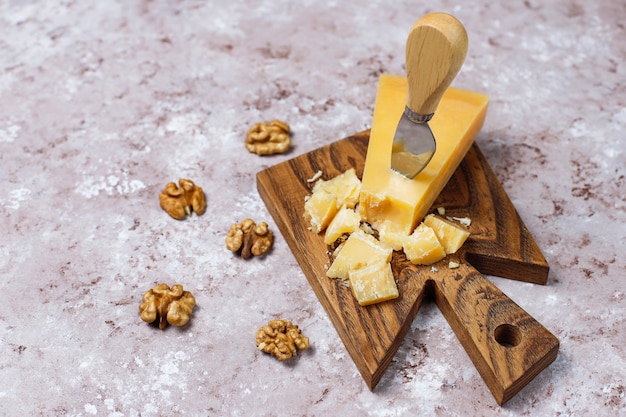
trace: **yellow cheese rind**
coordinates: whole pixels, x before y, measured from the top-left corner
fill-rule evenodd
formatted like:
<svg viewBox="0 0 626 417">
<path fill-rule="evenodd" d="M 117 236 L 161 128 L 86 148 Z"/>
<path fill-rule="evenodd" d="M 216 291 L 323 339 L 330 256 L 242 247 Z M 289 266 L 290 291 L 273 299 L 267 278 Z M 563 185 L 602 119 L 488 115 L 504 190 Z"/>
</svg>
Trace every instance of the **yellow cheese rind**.
<svg viewBox="0 0 626 417">
<path fill-rule="evenodd" d="M 310 224 L 311 230 L 315 233 L 319 233 L 325 229 L 338 211 L 337 202 L 337 197 L 323 190 L 319 190 L 313 193 L 304 204 L 304 217 Z"/>
<path fill-rule="evenodd" d="M 384 228 L 409 235 L 429 209 L 462 160 L 484 122 L 489 98 L 482 94 L 450 87 L 444 94 L 433 118 L 429 123 L 437 142 L 437 149 L 432 159 L 425 169 L 413 179 L 409 179 L 391 170 L 391 150 L 396 127 L 406 104 L 407 84 L 406 77 L 383 74 L 380 77 L 362 182 L 359 204 L 359 210 L 363 219 L 377 229 Z"/>
<path fill-rule="evenodd" d="M 469 236 L 470 232 L 461 226 L 433 214 L 429 214 L 424 220 L 424 224 L 431 228 L 432 228 L 438 239 L 444 248 L 447 255 L 448 254 L 455 253 L 463 244 Z"/>
<path fill-rule="evenodd" d="M 380 262 L 389 262 L 392 254 L 392 249 L 378 241 L 372 236 L 358 230 L 350 235 L 348 239 L 344 242 L 342 247 L 337 254 L 333 262 L 325 274 L 330 278 L 335 278 L 348 279 L 350 271 L 358 269 L 368 265 Z"/>
<path fill-rule="evenodd" d="M 414 264 L 429 265 L 443 259 L 446 255 L 445 249 L 438 239 L 433 229 L 421 222 L 416 228 L 412 234 L 403 239 L 403 250 L 409 260 Z"/>
<path fill-rule="evenodd" d="M 349 272 L 349 280 L 351 289 L 360 306 L 364 306 L 389 300 L 397 298 L 399 295 L 398 289 L 394 279 L 390 263 L 381 261 Z"/>
<path fill-rule="evenodd" d="M 331 221 L 329 225 L 327 226 L 323 242 L 329 245 L 336 241 L 338 238 L 347 233 L 351 233 L 359 229 L 361 220 L 360 215 L 353 209 L 343 206 L 342 206 Z"/>
<path fill-rule="evenodd" d="M 326 181 L 320 180 L 316 182 L 313 188 L 313 194 L 322 190 L 336 197 L 337 210 L 344 205 L 349 208 L 354 208 L 359 200 L 361 182 L 356 175 L 356 172 L 354 168 L 350 168 L 342 173 Z"/>
</svg>

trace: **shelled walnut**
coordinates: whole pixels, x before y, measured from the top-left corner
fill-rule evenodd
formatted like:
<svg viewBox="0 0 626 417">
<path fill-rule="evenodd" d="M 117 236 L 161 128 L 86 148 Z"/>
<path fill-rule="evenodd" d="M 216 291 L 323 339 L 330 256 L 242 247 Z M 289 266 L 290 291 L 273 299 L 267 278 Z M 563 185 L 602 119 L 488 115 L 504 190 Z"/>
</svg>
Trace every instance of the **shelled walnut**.
<svg viewBox="0 0 626 417">
<path fill-rule="evenodd" d="M 159 196 L 161 208 L 167 212 L 173 218 L 180 220 L 190 215 L 192 211 L 201 216 L 206 211 L 206 203 L 204 193 L 202 188 L 198 186 L 192 181 L 188 179 L 179 179 L 180 189 L 175 182 L 169 182 Z"/>
<path fill-rule="evenodd" d="M 228 250 L 239 253 L 243 259 L 248 259 L 253 256 L 259 256 L 264 254 L 269 251 L 273 243 L 273 233 L 269 230 L 267 222 L 261 222 L 257 224 L 250 218 L 246 218 L 240 223 L 231 225 L 226 237 L 226 246 Z"/>
<path fill-rule="evenodd" d="M 286 152 L 289 148 L 291 140 L 289 135 L 290 129 L 289 125 L 279 120 L 273 120 L 270 122 L 263 122 L 254 124 L 248 131 L 246 138 L 245 145 L 249 152 L 261 155 L 268 155 Z"/>
<path fill-rule="evenodd" d="M 175 326 L 183 326 L 188 323 L 191 314 L 196 302 L 192 294 L 188 291 L 184 291 L 182 285 L 178 284 L 173 285 L 171 289 L 167 284 L 160 284 L 145 293 L 139 308 L 140 316 L 143 321 L 151 323 L 158 319 L 159 328 L 163 330 L 169 324 Z"/>
<path fill-rule="evenodd" d="M 266 353 L 272 354 L 280 361 L 288 360 L 297 354 L 297 349 L 302 350 L 306 350 L 309 346 L 309 338 L 305 337 L 297 326 L 287 320 L 279 319 L 281 320 L 271 320 L 268 324 L 261 327 L 256 334 L 256 344 L 258 349 Z"/>
</svg>

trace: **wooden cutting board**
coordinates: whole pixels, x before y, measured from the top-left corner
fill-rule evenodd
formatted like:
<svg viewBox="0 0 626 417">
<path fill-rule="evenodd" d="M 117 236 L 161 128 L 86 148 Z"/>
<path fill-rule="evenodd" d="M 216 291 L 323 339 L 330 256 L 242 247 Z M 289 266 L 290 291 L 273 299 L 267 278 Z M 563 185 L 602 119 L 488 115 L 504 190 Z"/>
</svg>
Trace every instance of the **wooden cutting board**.
<svg viewBox="0 0 626 417">
<path fill-rule="evenodd" d="M 308 181 L 321 169 L 323 179 L 329 179 L 353 167 L 361 179 L 370 132 L 365 131 L 266 169 L 257 174 L 257 188 L 264 202 L 369 388 L 374 389 L 409 330 L 425 297 L 434 299 L 499 404 L 504 404 L 556 358 L 559 346 L 558 339 L 481 274 L 486 274 L 540 284 L 546 284 L 549 267 L 544 257 L 476 144 L 471 149 L 430 210 L 444 206 L 446 216 L 471 218 L 470 237 L 458 252 L 431 266 L 415 266 L 400 252 L 393 252 L 392 265 L 400 295 L 397 299 L 365 307 L 359 306 L 348 287 L 339 280 L 326 278 L 325 273 L 332 260 L 328 247 L 323 241 L 323 234 L 313 234 L 303 216 L 305 196 L 310 195 L 313 183 Z M 448 268 L 451 260 L 460 263 L 459 268 Z"/>
</svg>

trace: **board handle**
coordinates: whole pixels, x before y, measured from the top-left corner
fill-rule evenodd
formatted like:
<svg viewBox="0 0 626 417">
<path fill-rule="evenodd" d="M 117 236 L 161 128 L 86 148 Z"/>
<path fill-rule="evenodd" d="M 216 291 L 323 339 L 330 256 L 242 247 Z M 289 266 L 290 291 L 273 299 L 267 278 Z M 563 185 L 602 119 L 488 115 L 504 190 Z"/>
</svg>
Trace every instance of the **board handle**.
<svg viewBox="0 0 626 417">
<path fill-rule="evenodd" d="M 559 348 L 559 341 L 555 336 L 481 274 L 470 265 L 461 263 L 460 268 L 447 270 L 445 279 L 435 279 L 435 298 L 438 305 L 498 403 L 502 405 L 512 397 L 555 359 Z"/>
<path fill-rule="evenodd" d="M 438 12 L 434 12 L 425 15 L 416 21 L 409 33 L 406 45 L 406 64 L 408 85 L 407 106 L 411 111 L 420 115 L 430 115 L 434 113 L 443 94 L 457 74 L 461 67 L 467 53 L 468 41 L 466 30 L 459 20 L 449 14 Z"/>
</svg>

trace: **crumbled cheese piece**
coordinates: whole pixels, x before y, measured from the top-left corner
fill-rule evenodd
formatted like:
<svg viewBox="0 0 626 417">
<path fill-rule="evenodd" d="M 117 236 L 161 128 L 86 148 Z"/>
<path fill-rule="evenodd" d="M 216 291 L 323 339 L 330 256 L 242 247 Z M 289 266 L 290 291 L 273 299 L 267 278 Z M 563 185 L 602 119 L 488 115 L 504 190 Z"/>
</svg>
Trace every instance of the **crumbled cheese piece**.
<svg viewBox="0 0 626 417">
<path fill-rule="evenodd" d="M 466 228 L 452 220 L 438 216 L 434 214 L 430 214 L 424 219 L 423 223 L 432 228 L 441 244 L 444 248 L 446 254 L 455 253 L 463 244 L 470 235 L 469 231 Z"/>
<path fill-rule="evenodd" d="M 430 265 L 442 259 L 447 255 L 444 247 L 438 238 L 435 231 L 431 227 L 421 222 L 411 235 L 400 238 L 400 244 L 406 256 L 413 264 Z"/>
<path fill-rule="evenodd" d="M 463 225 L 469 227 L 471 224 L 471 219 L 467 217 L 460 218 L 458 217 L 452 217 L 452 219 L 457 221 Z"/>
<path fill-rule="evenodd" d="M 439 272 L 438 271 L 438 269 L 437 268 L 433 266 L 430 271 L 433 273 Z"/>
<path fill-rule="evenodd" d="M 367 234 L 372 235 L 374 235 L 374 230 L 369 223 L 361 223 L 360 228 L 361 230 Z"/>
<path fill-rule="evenodd" d="M 317 181 L 323 174 L 321 170 L 318 170 L 314 175 L 314 176 L 308 179 L 307 180 L 308 183 L 311 183 Z"/>
<path fill-rule="evenodd" d="M 448 266 L 450 269 L 454 269 L 459 268 L 460 264 L 454 261 L 450 261 L 448 265 Z"/>
<path fill-rule="evenodd" d="M 334 259 L 345 245 L 345 242 L 346 241 L 342 242 L 335 248 L 333 252 L 332 253 Z"/>
<path fill-rule="evenodd" d="M 329 245 L 346 234 L 352 233 L 360 228 L 360 216 L 356 211 L 345 206 L 342 206 L 330 222 L 326 229 L 326 232 L 324 238 L 324 242 Z"/>
<path fill-rule="evenodd" d="M 437 210 L 438 214 L 442 216 L 445 214 L 445 208 L 443 207 L 438 207 Z"/>
<path fill-rule="evenodd" d="M 327 272 L 328 278 L 349 278 L 349 273 L 354 272 L 358 269 L 377 263 L 387 263 L 391 260 L 392 249 L 382 244 L 373 237 L 360 231 L 351 234 L 347 240 L 342 244 L 342 248 L 336 255 L 331 266 Z M 365 277 L 359 273 L 358 281 Z"/>
<path fill-rule="evenodd" d="M 348 273 L 351 288 L 354 296 L 357 300 L 359 305 L 363 306 L 398 298 L 399 294 L 397 286 L 393 274 L 391 264 L 386 260 L 381 260 L 356 269 L 350 269 Z"/>
</svg>

